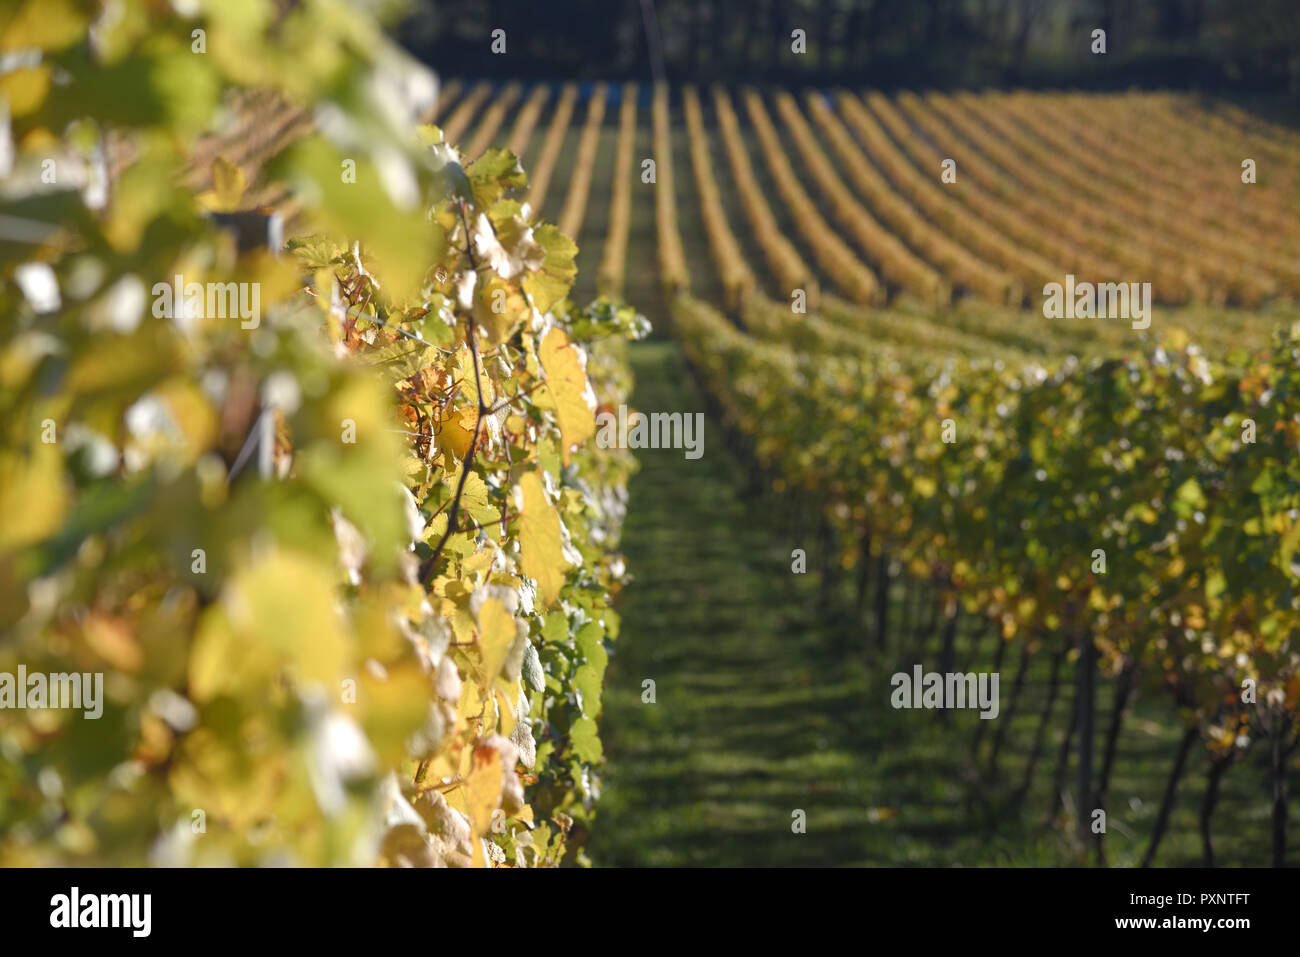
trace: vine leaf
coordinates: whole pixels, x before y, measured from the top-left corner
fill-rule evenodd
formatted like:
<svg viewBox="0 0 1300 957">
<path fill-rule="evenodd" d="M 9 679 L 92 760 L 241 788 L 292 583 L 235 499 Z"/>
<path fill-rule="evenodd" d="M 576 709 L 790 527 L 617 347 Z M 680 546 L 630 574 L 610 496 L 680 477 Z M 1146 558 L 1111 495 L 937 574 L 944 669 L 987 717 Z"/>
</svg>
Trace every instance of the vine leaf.
<svg viewBox="0 0 1300 957">
<path fill-rule="evenodd" d="M 492 812 L 499 807 L 503 782 L 503 772 L 500 752 L 495 748 L 482 744 L 474 749 L 472 768 L 465 782 L 465 795 L 476 837 L 489 833 Z M 476 860 L 481 852 L 476 845 L 475 850 Z"/>
<path fill-rule="evenodd" d="M 557 327 L 547 333 L 540 346 L 539 355 L 549 389 L 554 399 L 563 448 L 562 453 L 564 464 L 569 465 L 572 448 L 583 443 L 595 433 L 595 417 L 596 399 L 586 376 L 584 356 L 579 349 L 569 343 L 566 334 Z"/>
<path fill-rule="evenodd" d="M 517 631 L 514 619 L 501 601 L 495 598 L 488 598 L 480 610 L 478 618 L 479 646 L 484 668 L 484 684 L 488 687 L 501 670 L 508 652 L 516 636 Z"/>
<path fill-rule="evenodd" d="M 576 243 L 553 225 L 548 223 L 538 226 L 533 233 L 533 238 L 544 251 L 543 267 L 523 280 L 524 288 L 539 311 L 545 313 L 567 296 L 573 281 L 577 274 L 576 257 L 578 250 Z"/>
<path fill-rule="evenodd" d="M 564 570 L 569 564 L 564 554 L 561 519 L 547 498 L 541 477 L 537 472 L 524 473 L 519 483 L 521 521 L 520 540 L 522 572 L 537 581 L 540 593 L 547 606 L 554 603 L 564 583 Z"/>
<path fill-rule="evenodd" d="M 218 156 L 212 163 L 212 190 L 199 194 L 198 201 L 206 208 L 216 212 L 229 212 L 237 210 L 247 186 L 245 174 L 239 166 L 222 156 Z"/>
<path fill-rule="evenodd" d="M 599 762 L 603 757 L 603 750 L 598 735 L 596 722 L 591 717 L 583 717 L 575 721 L 570 730 L 570 743 L 574 753 L 580 760 L 590 763 Z"/>
<path fill-rule="evenodd" d="M 494 148 L 487 151 L 468 165 L 465 171 L 475 204 L 481 209 L 490 209 L 510 189 L 521 188 L 526 185 L 527 177 L 515 155 L 506 149 Z"/>
</svg>

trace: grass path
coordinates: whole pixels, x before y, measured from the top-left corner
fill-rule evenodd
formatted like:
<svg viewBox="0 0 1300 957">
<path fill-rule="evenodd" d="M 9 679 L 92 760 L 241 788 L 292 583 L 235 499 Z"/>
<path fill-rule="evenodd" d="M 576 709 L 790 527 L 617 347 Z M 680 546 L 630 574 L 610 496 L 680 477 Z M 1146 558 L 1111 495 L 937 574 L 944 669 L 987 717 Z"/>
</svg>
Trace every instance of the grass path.
<svg viewBox="0 0 1300 957">
<path fill-rule="evenodd" d="M 900 749 L 905 713 L 878 707 L 889 691 L 883 674 L 873 683 L 864 666 L 836 650 L 838 635 L 817 602 L 817 576 L 792 574 L 790 552 L 796 546 L 780 517 L 739 493 L 748 483 L 742 467 L 723 447 L 717 421 L 707 421 L 703 458 L 689 462 L 676 450 L 645 450 L 631 488 L 632 507 L 624 535 L 627 558 L 636 578 L 628 590 L 602 725 L 610 761 L 589 855 L 599 864 L 713 865 L 938 863 L 934 845 L 960 841 L 961 792 L 944 773 L 899 766 L 918 760 L 916 748 Z M 651 342 L 633 347 L 639 409 L 686 410 L 703 408 L 685 373 L 679 353 L 671 343 Z M 792 833 L 793 810 L 807 813 L 807 834 Z M 642 703 L 642 681 L 655 680 L 656 703 Z M 950 811 L 912 820 L 907 807 Z"/>
</svg>

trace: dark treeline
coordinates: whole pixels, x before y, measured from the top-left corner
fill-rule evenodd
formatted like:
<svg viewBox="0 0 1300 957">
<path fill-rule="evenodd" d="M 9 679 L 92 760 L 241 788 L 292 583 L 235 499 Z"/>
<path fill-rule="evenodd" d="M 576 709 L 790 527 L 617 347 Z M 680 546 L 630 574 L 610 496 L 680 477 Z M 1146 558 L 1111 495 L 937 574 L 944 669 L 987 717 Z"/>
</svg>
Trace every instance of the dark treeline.
<svg viewBox="0 0 1300 957">
<path fill-rule="evenodd" d="M 410 50 L 445 73 L 479 77 L 496 75 L 545 79 L 655 79 L 656 44 L 668 79 L 673 81 L 867 85 L 881 88 L 1007 85 L 1093 88 L 1168 87 L 1300 95 L 1300 2 L 1296 0 L 410 0 L 410 10 L 397 33 Z M 1107 52 L 1104 58 L 1091 53 L 1093 29 L 1106 30 Z M 506 54 L 491 54 L 493 30 L 505 30 Z M 791 33 L 798 28 L 806 34 L 806 53 L 793 52 Z M 658 44 L 647 40 L 646 16 L 657 26 Z"/>
</svg>

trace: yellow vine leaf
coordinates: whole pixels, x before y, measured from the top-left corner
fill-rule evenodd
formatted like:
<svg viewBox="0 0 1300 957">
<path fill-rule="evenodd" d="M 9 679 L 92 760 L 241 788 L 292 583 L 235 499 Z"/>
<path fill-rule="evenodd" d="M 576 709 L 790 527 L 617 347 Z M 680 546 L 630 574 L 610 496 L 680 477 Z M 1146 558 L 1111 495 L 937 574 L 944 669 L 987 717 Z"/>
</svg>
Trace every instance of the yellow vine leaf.
<svg viewBox="0 0 1300 957">
<path fill-rule="evenodd" d="M 477 417 L 477 408 L 464 408 L 445 413 L 438 422 L 440 430 L 437 434 L 437 443 L 439 447 L 452 451 L 457 458 L 463 461 L 467 456 L 473 440 L 475 422 Z"/>
<path fill-rule="evenodd" d="M 497 598 L 488 598 L 480 610 L 478 618 L 479 645 L 484 671 L 484 685 L 490 687 L 492 681 L 500 671 L 508 651 L 516 636 L 516 625 L 513 617 Z"/>
<path fill-rule="evenodd" d="M 87 26 L 91 16 L 72 0 L 27 0 L 27 3 L 20 2 L 7 11 L 4 24 L 0 29 L 0 49 L 10 50 L 28 48 L 51 51 L 64 49 L 76 41 Z"/>
<path fill-rule="evenodd" d="M 489 746 L 479 746 L 474 749 L 471 769 L 465 781 L 464 790 L 469 813 L 476 837 L 486 834 L 490 829 L 492 812 L 499 807 L 503 783 L 503 772 L 500 753 L 497 749 Z"/>
<path fill-rule="evenodd" d="M 494 689 L 494 697 L 496 701 L 499 717 L 497 730 L 501 734 L 508 737 L 513 733 L 517 723 L 517 718 L 515 713 L 519 688 L 518 681 L 507 687 L 503 678 Z"/>
<path fill-rule="evenodd" d="M 457 711 L 458 722 L 462 722 L 468 726 L 475 722 L 482 721 L 486 713 L 483 690 L 476 681 L 468 677 L 463 684 Z"/>
<path fill-rule="evenodd" d="M 563 462 L 569 464 L 572 449 L 595 434 L 595 397 L 587 378 L 584 357 L 578 349 L 569 343 L 564 332 L 558 328 L 551 328 L 541 343 L 539 356 L 554 403 L 561 433 Z"/>
<path fill-rule="evenodd" d="M 498 276 L 493 275 L 476 287 L 472 315 L 486 333 L 487 342 L 491 345 L 497 345 L 508 340 L 521 323 L 529 316 L 530 308 L 527 301 L 515 285 Z"/>
<path fill-rule="evenodd" d="M 492 382 L 492 377 L 484 363 L 478 364 L 477 389 L 475 387 L 475 364 L 472 353 L 467 345 L 458 350 L 457 360 L 461 382 L 460 391 L 466 402 L 476 409 L 479 401 L 479 390 L 481 389 L 483 404 L 489 408 L 496 403 L 496 397 Z M 469 421 L 472 430 L 473 418 Z"/>
<path fill-rule="evenodd" d="M 218 212 L 233 211 L 237 209 L 247 186 L 246 178 L 241 168 L 224 157 L 218 156 L 212 163 L 212 190 L 199 194 L 198 201 L 207 209 Z"/>
<path fill-rule="evenodd" d="M 332 585 L 333 569 L 326 563 L 300 553 L 283 550 L 275 551 L 236 573 L 226 586 L 221 603 L 210 610 L 208 619 L 201 627 L 190 658 L 190 687 L 192 698 L 203 703 L 225 693 L 244 691 L 259 684 L 274 668 L 289 667 L 298 679 L 315 681 L 327 688 L 337 688 L 344 671 L 348 636 L 336 610 Z"/>
<path fill-rule="evenodd" d="M 547 498 L 540 474 L 533 472 L 523 474 L 519 484 L 519 494 L 522 500 L 520 540 L 522 572 L 537 581 L 540 595 L 547 606 L 554 603 L 564 583 L 564 570 L 568 564 L 563 552 L 561 519 Z"/>
<path fill-rule="evenodd" d="M 62 458 L 55 443 L 34 444 L 31 455 L 6 451 L 0 455 L 0 550 L 28 545 L 38 541 L 58 528 L 68 510 L 70 498 L 63 473 Z"/>
</svg>

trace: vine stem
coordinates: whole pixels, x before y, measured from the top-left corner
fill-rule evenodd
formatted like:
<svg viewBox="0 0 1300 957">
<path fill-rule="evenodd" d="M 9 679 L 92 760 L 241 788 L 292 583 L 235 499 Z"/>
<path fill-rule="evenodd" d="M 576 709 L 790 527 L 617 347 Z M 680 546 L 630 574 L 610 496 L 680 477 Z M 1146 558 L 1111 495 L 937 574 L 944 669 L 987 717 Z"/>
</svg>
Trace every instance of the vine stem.
<svg viewBox="0 0 1300 957">
<path fill-rule="evenodd" d="M 462 464 L 461 472 L 448 515 L 447 527 L 429 559 L 424 562 L 420 569 L 420 580 L 426 580 L 436 567 L 444 547 L 456 528 L 462 494 L 477 451 L 484 418 L 490 412 L 483 399 L 479 356 L 475 332 L 475 324 L 472 315 L 467 315 L 467 343 L 471 353 L 476 388 L 477 412 L 472 440 Z M 460 218 L 466 234 L 466 252 L 471 266 L 477 274 L 478 265 L 472 249 L 464 199 L 459 202 Z"/>
</svg>

